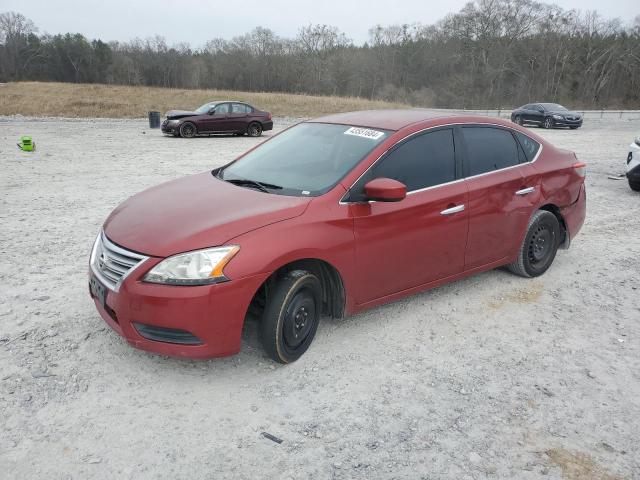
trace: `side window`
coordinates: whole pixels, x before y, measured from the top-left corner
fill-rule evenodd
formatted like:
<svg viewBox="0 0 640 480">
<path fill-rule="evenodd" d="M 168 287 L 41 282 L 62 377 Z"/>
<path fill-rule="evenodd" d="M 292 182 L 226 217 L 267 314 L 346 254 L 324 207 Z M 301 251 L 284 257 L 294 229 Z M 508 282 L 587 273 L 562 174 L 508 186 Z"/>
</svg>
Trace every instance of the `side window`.
<svg viewBox="0 0 640 480">
<path fill-rule="evenodd" d="M 525 135 L 520 132 L 514 132 L 524 152 L 527 161 L 529 162 L 533 160 L 538 152 L 540 145 L 538 142 Z"/>
<path fill-rule="evenodd" d="M 462 129 L 467 151 L 467 156 L 469 164 L 468 169 L 468 176 L 472 176 L 497 170 L 516 165 L 519 163 L 518 147 L 514 138 L 510 131 L 496 128 L 486 127 L 464 127 Z"/>
<path fill-rule="evenodd" d="M 405 184 L 408 192 L 449 182 L 455 180 L 455 155 L 453 135 L 453 129 L 444 129 L 420 135 L 403 143 L 388 154 L 374 169 L 372 178 L 386 177 L 397 180 Z"/>
<path fill-rule="evenodd" d="M 228 114 L 229 112 L 229 104 L 227 103 L 223 103 L 225 104 L 220 104 L 216 106 L 215 113 L 217 115 L 224 114 Z"/>
<path fill-rule="evenodd" d="M 248 109 L 245 105 L 241 104 L 234 103 L 233 105 L 232 103 L 232 113 L 235 114 L 244 114 L 248 113 Z"/>
</svg>

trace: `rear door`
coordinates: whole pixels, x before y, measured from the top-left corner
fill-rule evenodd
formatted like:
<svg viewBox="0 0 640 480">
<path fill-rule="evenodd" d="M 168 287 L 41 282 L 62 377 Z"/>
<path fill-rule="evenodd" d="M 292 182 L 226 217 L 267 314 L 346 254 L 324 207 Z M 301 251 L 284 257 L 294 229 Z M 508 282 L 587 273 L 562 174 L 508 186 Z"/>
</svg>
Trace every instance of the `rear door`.
<svg viewBox="0 0 640 480">
<path fill-rule="evenodd" d="M 351 190 L 356 196 L 362 192 L 364 184 L 370 180 L 383 177 L 395 179 L 407 185 L 408 196 L 402 201 L 393 203 L 379 202 L 354 203 L 349 207 L 354 219 L 358 284 L 357 303 L 362 304 L 404 290 L 462 272 L 468 224 L 466 207 L 467 201 L 466 183 L 461 179 L 461 156 L 456 152 L 453 131 L 450 127 L 416 135 L 396 146 L 365 174 Z"/>
<path fill-rule="evenodd" d="M 520 246 L 526 227 L 540 196 L 540 177 L 530 163 L 517 137 L 510 129 L 494 126 L 462 126 L 460 133 L 464 140 L 464 170 L 469 196 L 469 222 L 468 239 L 465 260 L 465 271 L 496 262 L 501 262 L 514 254 Z"/>
<path fill-rule="evenodd" d="M 229 117 L 229 128 L 233 131 L 238 132 L 246 130 L 248 125 L 248 121 L 250 109 L 247 105 L 239 103 L 231 103 L 231 111 Z"/>
</svg>

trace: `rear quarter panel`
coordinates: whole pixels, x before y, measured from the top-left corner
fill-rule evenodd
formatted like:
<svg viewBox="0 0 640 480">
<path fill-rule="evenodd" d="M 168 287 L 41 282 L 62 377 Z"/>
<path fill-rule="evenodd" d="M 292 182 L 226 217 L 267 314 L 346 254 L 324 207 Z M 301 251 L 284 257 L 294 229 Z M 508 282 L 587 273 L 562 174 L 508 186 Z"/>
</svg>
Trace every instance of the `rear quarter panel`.
<svg viewBox="0 0 640 480">
<path fill-rule="evenodd" d="M 574 153 L 567 150 L 559 149 L 547 143 L 546 143 L 537 161 L 533 164 L 535 169 L 540 173 L 541 205 L 550 203 L 555 205 L 560 208 L 566 207 L 576 202 L 580 194 L 584 179 L 578 175 L 573 166 L 578 160 Z"/>
</svg>

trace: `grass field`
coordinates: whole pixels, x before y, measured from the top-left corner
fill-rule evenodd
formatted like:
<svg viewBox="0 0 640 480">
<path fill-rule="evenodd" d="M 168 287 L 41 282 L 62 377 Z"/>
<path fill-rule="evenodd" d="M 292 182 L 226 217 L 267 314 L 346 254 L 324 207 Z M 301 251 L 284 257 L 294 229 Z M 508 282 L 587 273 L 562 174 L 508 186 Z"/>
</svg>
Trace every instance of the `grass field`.
<svg viewBox="0 0 640 480">
<path fill-rule="evenodd" d="M 11 115 L 20 114 L 24 116 L 134 118 L 146 117 L 148 111 L 155 110 L 163 113 L 171 109 L 191 109 L 212 100 L 229 99 L 245 101 L 257 107 L 271 112 L 277 116 L 308 117 L 331 113 L 356 110 L 407 107 L 404 105 L 356 98 L 330 97 L 276 93 L 264 93 L 215 90 L 191 90 L 91 84 L 48 83 L 34 82 L 17 82 L 0 85 L 0 115 Z"/>
</svg>

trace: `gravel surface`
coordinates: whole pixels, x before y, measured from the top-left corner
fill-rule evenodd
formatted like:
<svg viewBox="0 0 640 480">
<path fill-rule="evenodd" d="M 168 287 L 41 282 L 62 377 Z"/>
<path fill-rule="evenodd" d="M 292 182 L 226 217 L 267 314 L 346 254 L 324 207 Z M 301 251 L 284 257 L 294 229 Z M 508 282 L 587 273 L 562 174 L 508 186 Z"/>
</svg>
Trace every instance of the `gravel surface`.
<svg viewBox="0 0 640 480">
<path fill-rule="evenodd" d="M 258 344 L 256 324 L 247 323 L 241 354 L 226 359 L 195 361 L 166 358 L 133 349 L 105 325 L 89 299 L 86 273 L 89 250 L 103 220 L 117 204 L 138 191 L 161 182 L 221 165 L 262 140 L 230 137 L 184 140 L 164 137 L 141 121 L 4 118 L 0 125 L 0 478 L 84 479 L 273 478 L 584 479 L 640 478 L 640 194 L 631 192 L 626 181 L 606 177 L 623 172 L 627 146 L 640 131 L 640 121 L 590 122 L 578 131 L 539 131 L 558 146 L 574 150 L 590 166 L 587 180 L 588 214 L 586 224 L 569 251 L 560 251 L 551 269 L 542 278 L 526 280 L 497 269 L 339 321 L 323 320 L 311 349 L 295 364 L 280 367 L 266 358 Z M 32 134 L 38 148 L 34 154 L 20 152 L 14 144 L 22 134 Z M 278 128 L 292 120 L 277 119 Z"/>
</svg>

